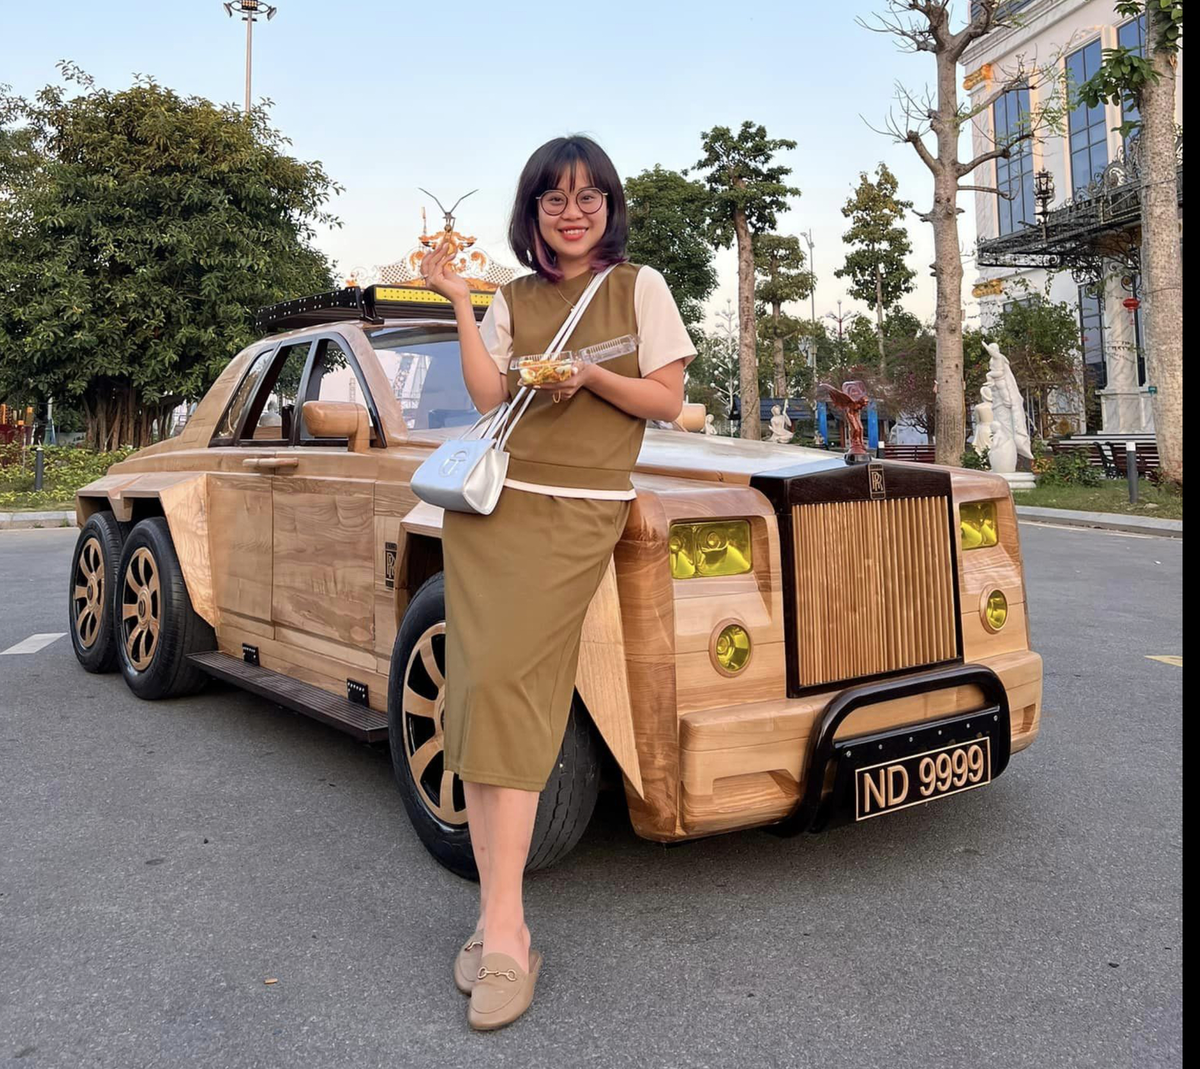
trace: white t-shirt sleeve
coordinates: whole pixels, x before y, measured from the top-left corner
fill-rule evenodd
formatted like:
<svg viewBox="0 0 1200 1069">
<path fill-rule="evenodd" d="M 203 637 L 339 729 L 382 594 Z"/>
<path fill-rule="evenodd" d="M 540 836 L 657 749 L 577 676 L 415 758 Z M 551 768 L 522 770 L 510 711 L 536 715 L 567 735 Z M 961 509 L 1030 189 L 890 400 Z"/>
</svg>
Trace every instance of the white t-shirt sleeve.
<svg viewBox="0 0 1200 1069">
<path fill-rule="evenodd" d="M 486 348 L 496 363 L 502 375 L 507 375 L 513 352 L 511 325 L 511 314 L 501 290 L 497 289 L 480 325 L 480 334 Z"/>
<path fill-rule="evenodd" d="M 639 339 L 639 373 L 644 377 L 678 359 L 683 359 L 685 368 L 696 355 L 696 351 L 666 281 L 660 272 L 648 266 L 642 266 L 636 275 L 634 296 L 636 320 Z"/>
</svg>

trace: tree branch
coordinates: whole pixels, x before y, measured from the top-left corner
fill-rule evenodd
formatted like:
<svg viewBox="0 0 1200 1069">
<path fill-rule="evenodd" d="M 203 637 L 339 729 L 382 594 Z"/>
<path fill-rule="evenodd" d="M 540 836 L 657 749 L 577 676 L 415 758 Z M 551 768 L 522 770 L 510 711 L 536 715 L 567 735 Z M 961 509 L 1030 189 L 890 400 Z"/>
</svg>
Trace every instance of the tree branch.
<svg viewBox="0 0 1200 1069">
<path fill-rule="evenodd" d="M 957 173 L 959 177 L 969 174 L 982 164 L 997 159 L 1011 159 L 1012 150 L 1016 145 L 1033 137 L 1032 131 L 1027 131 L 1002 144 L 997 144 L 996 147 L 979 154 L 971 161 L 957 164 Z"/>
<path fill-rule="evenodd" d="M 926 167 L 936 176 L 938 172 L 938 163 L 922 140 L 920 134 L 914 130 L 908 130 L 905 135 L 904 140 L 911 144 Z"/>
<path fill-rule="evenodd" d="M 982 186 L 978 185 L 958 185 L 957 188 L 960 192 L 972 191 L 986 193 L 996 194 L 1008 200 L 1013 200 L 1014 194 L 1010 191 L 1003 191 L 995 187 Z"/>
</svg>

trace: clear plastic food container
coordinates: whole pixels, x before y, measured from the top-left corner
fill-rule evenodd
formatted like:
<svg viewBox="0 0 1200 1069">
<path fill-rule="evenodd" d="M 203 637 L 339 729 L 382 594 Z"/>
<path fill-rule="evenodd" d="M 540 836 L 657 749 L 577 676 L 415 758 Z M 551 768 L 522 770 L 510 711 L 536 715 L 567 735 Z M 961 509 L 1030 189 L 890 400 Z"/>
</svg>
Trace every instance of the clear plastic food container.
<svg viewBox="0 0 1200 1069">
<path fill-rule="evenodd" d="M 637 335 L 626 335 L 573 351 L 563 351 L 551 357 L 544 353 L 512 358 L 509 369 L 518 371 L 522 385 L 546 385 L 564 381 L 571 376 L 575 364 L 601 363 L 636 351 L 639 343 Z"/>
</svg>

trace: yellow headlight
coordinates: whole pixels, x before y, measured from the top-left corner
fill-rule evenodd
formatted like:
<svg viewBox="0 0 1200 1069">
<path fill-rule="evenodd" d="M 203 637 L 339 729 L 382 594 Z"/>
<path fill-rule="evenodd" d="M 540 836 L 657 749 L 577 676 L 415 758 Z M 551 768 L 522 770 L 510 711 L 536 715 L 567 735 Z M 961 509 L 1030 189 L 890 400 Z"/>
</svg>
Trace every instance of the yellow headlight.
<svg viewBox="0 0 1200 1069">
<path fill-rule="evenodd" d="M 960 506 L 960 521 L 962 545 L 964 550 L 995 546 L 998 541 L 996 502 L 992 501 L 965 503 Z"/>
<path fill-rule="evenodd" d="M 743 574 L 752 571 L 751 537 L 749 520 L 728 520 L 702 523 L 694 522 L 673 523 L 670 527 L 668 540 L 672 578 L 679 579 Z"/>
<path fill-rule="evenodd" d="M 741 671 L 749 661 L 751 652 L 751 641 L 748 633 L 740 624 L 730 623 L 722 627 L 712 644 L 711 651 L 714 662 L 720 670 L 729 675 L 734 675 Z"/>
<path fill-rule="evenodd" d="M 1006 622 L 1008 610 L 1007 600 L 1003 592 L 997 589 L 985 594 L 984 600 L 981 607 L 983 620 L 986 628 L 992 632 L 998 632 Z"/>
</svg>

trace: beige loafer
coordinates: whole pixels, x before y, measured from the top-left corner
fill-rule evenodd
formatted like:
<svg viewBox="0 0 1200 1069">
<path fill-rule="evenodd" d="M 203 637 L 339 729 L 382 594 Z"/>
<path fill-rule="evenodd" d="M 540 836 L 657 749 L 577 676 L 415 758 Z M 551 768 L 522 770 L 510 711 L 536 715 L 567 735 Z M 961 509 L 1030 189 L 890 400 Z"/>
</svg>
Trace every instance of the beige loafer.
<svg viewBox="0 0 1200 1069">
<path fill-rule="evenodd" d="M 468 1013 L 468 1022 L 475 1030 L 494 1030 L 513 1022 L 527 1010 L 532 1001 L 535 985 L 542 961 L 540 953 L 531 949 L 529 953 L 529 970 L 526 974 L 510 956 L 498 953 L 491 953 L 484 956 L 477 972 Z"/>
<path fill-rule="evenodd" d="M 458 989 L 464 994 L 469 996 L 476 982 L 476 977 L 482 961 L 483 932 L 480 928 L 474 932 L 470 938 L 462 947 L 456 957 L 453 968 L 454 981 Z"/>
</svg>

